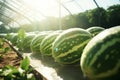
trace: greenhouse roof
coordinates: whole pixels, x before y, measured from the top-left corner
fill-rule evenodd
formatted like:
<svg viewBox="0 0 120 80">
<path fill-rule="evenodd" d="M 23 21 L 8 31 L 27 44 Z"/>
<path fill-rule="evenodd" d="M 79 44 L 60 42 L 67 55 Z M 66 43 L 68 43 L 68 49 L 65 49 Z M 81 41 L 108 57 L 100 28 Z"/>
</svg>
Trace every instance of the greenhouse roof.
<svg viewBox="0 0 120 80">
<path fill-rule="evenodd" d="M 95 5 L 95 0 L 0 0 L 0 21 L 5 24 L 8 25 L 20 25 L 26 23 L 31 23 L 35 21 L 41 21 L 41 20 L 46 18 L 48 16 L 60 17 L 71 14 L 71 15 L 74 14 L 85 11 L 91 9 L 96 8 L 97 6 L 98 4 L 98 6 L 106 8 L 111 5 L 115 4 L 119 4 L 120 2 L 119 0 L 96 0 L 97 5 L 96 3 Z"/>
</svg>

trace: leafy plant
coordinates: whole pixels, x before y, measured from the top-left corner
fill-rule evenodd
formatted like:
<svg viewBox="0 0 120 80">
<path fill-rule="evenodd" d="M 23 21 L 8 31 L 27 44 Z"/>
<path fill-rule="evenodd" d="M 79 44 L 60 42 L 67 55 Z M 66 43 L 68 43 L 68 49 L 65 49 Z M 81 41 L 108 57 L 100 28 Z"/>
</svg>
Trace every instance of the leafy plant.
<svg viewBox="0 0 120 80">
<path fill-rule="evenodd" d="M 18 46 L 19 50 L 22 50 L 23 46 L 23 41 L 26 36 L 25 31 L 26 30 L 20 29 L 18 32 L 18 36 L 17 43 L 17 48 Z"/>
<path fill-rule="evenodd" d="M 0 59 L 2 59 L 3 55 L 9 51 L 10 49 L 10 47 L 5 47 L 5 40 L 1 38 L 0 39 Z"/>
<path fill-rule="evenodd" d="M 8 65 L 1 69 L 0 70 L 0 77 L 4 78 L 4 80 L 35 80 L 35 78 L 33 74 L 31 73 L 32 69 L 31 67 L 30 69 L 30 65 L 29 67 L 30 63 L 29 58 L 27 57 L 25 57 L 25 60 L 24 58 L 20 64 L 20 66 L 21 67 L 17 68 L 14 66 L 12 66 Z"/>
</svg>

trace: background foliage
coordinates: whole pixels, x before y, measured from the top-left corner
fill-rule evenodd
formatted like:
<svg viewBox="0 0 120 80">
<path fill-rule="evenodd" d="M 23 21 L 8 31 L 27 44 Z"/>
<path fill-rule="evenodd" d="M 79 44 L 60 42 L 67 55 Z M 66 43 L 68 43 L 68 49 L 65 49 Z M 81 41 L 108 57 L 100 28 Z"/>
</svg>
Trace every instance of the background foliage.
<svg viewBox="0 0 120 80">
<path fill-rule="evenodd" d="M 105 28 L 109 28 L 115 26 L 120 25 L 120 4 L 116 4 L 118 5 L 113 5 L 107 8 L 106 10 L 103 8 L 102 7 L 89 10 L 86 11 L 81 13 L 70 15 L 68 15 L 62 18 L 61 21 L 62 25 L 61 23 L 62 29 L 74 28 L 75 27 L 84 28 L 84 29 L 88 28 L 92 26 L 100 26 Z M 7 28 L 4 24 L 0 25 L 0 32 L 2 33 L 6 32 L 4 33 L 9 32 L 16 32 L 21 28 L 23 28 L 26 32 L 35 31 L 37 30 L 38 31 L 52 30 L 56 30 L 60 29 L 59 26 L 59 18 L 53 17 L 47 17 L 46 19 L 39 22 L 35 22 L 30 24 L 19 25 L 21 26 L 16 28 L 8 27 L 7 25 Z"/>
</svg>

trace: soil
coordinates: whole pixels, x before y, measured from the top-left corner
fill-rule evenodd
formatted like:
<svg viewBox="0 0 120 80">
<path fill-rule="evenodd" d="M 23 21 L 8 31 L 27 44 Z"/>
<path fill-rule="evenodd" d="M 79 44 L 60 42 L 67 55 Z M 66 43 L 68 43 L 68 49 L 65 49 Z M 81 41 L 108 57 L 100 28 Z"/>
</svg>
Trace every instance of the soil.
<svg viewBox="0 0 120 80">
<path fill-rule="evenodd" d="M 17 56 L 15 52 L 8 52 L 10 53 L 6 53 L 2 58 L 0 61 L 0 68 L 2 68 L 7 65 L 10 65 L 18 67 L 20 63 L 21 59 Z"/>
<path fill-rule="evenodd" d="M 6 43 L 5 43 L 4 47 L 9 47 L 10 49 L 10 51 L 6 52 L 8 53 L 3 54 L 2 58 L 0 58 L 0 68 L 2 68 L 7 65 L 10 65 L 18 67 L 19 66 L 22 59 L 22 58 L 19 57 L 15 51 L 13 51 L 11 47 Z M 2 54 L 1 52 L 0 54 Z"/>
</svg>

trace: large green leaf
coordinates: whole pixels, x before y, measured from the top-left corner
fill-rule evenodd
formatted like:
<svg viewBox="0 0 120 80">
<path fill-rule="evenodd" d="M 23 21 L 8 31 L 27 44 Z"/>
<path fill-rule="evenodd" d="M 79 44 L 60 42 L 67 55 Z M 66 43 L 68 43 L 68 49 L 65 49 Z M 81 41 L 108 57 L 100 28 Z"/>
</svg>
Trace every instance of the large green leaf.
<svg viewBox="0 0 120 80">
<path fill-rule="evenodd" d="M 29 69 L 30 61 L 28 57 L 25 57 L 25 60 L 24 58 L 20 65 L 21 68 L 26 71 Z"/>
</svg>

